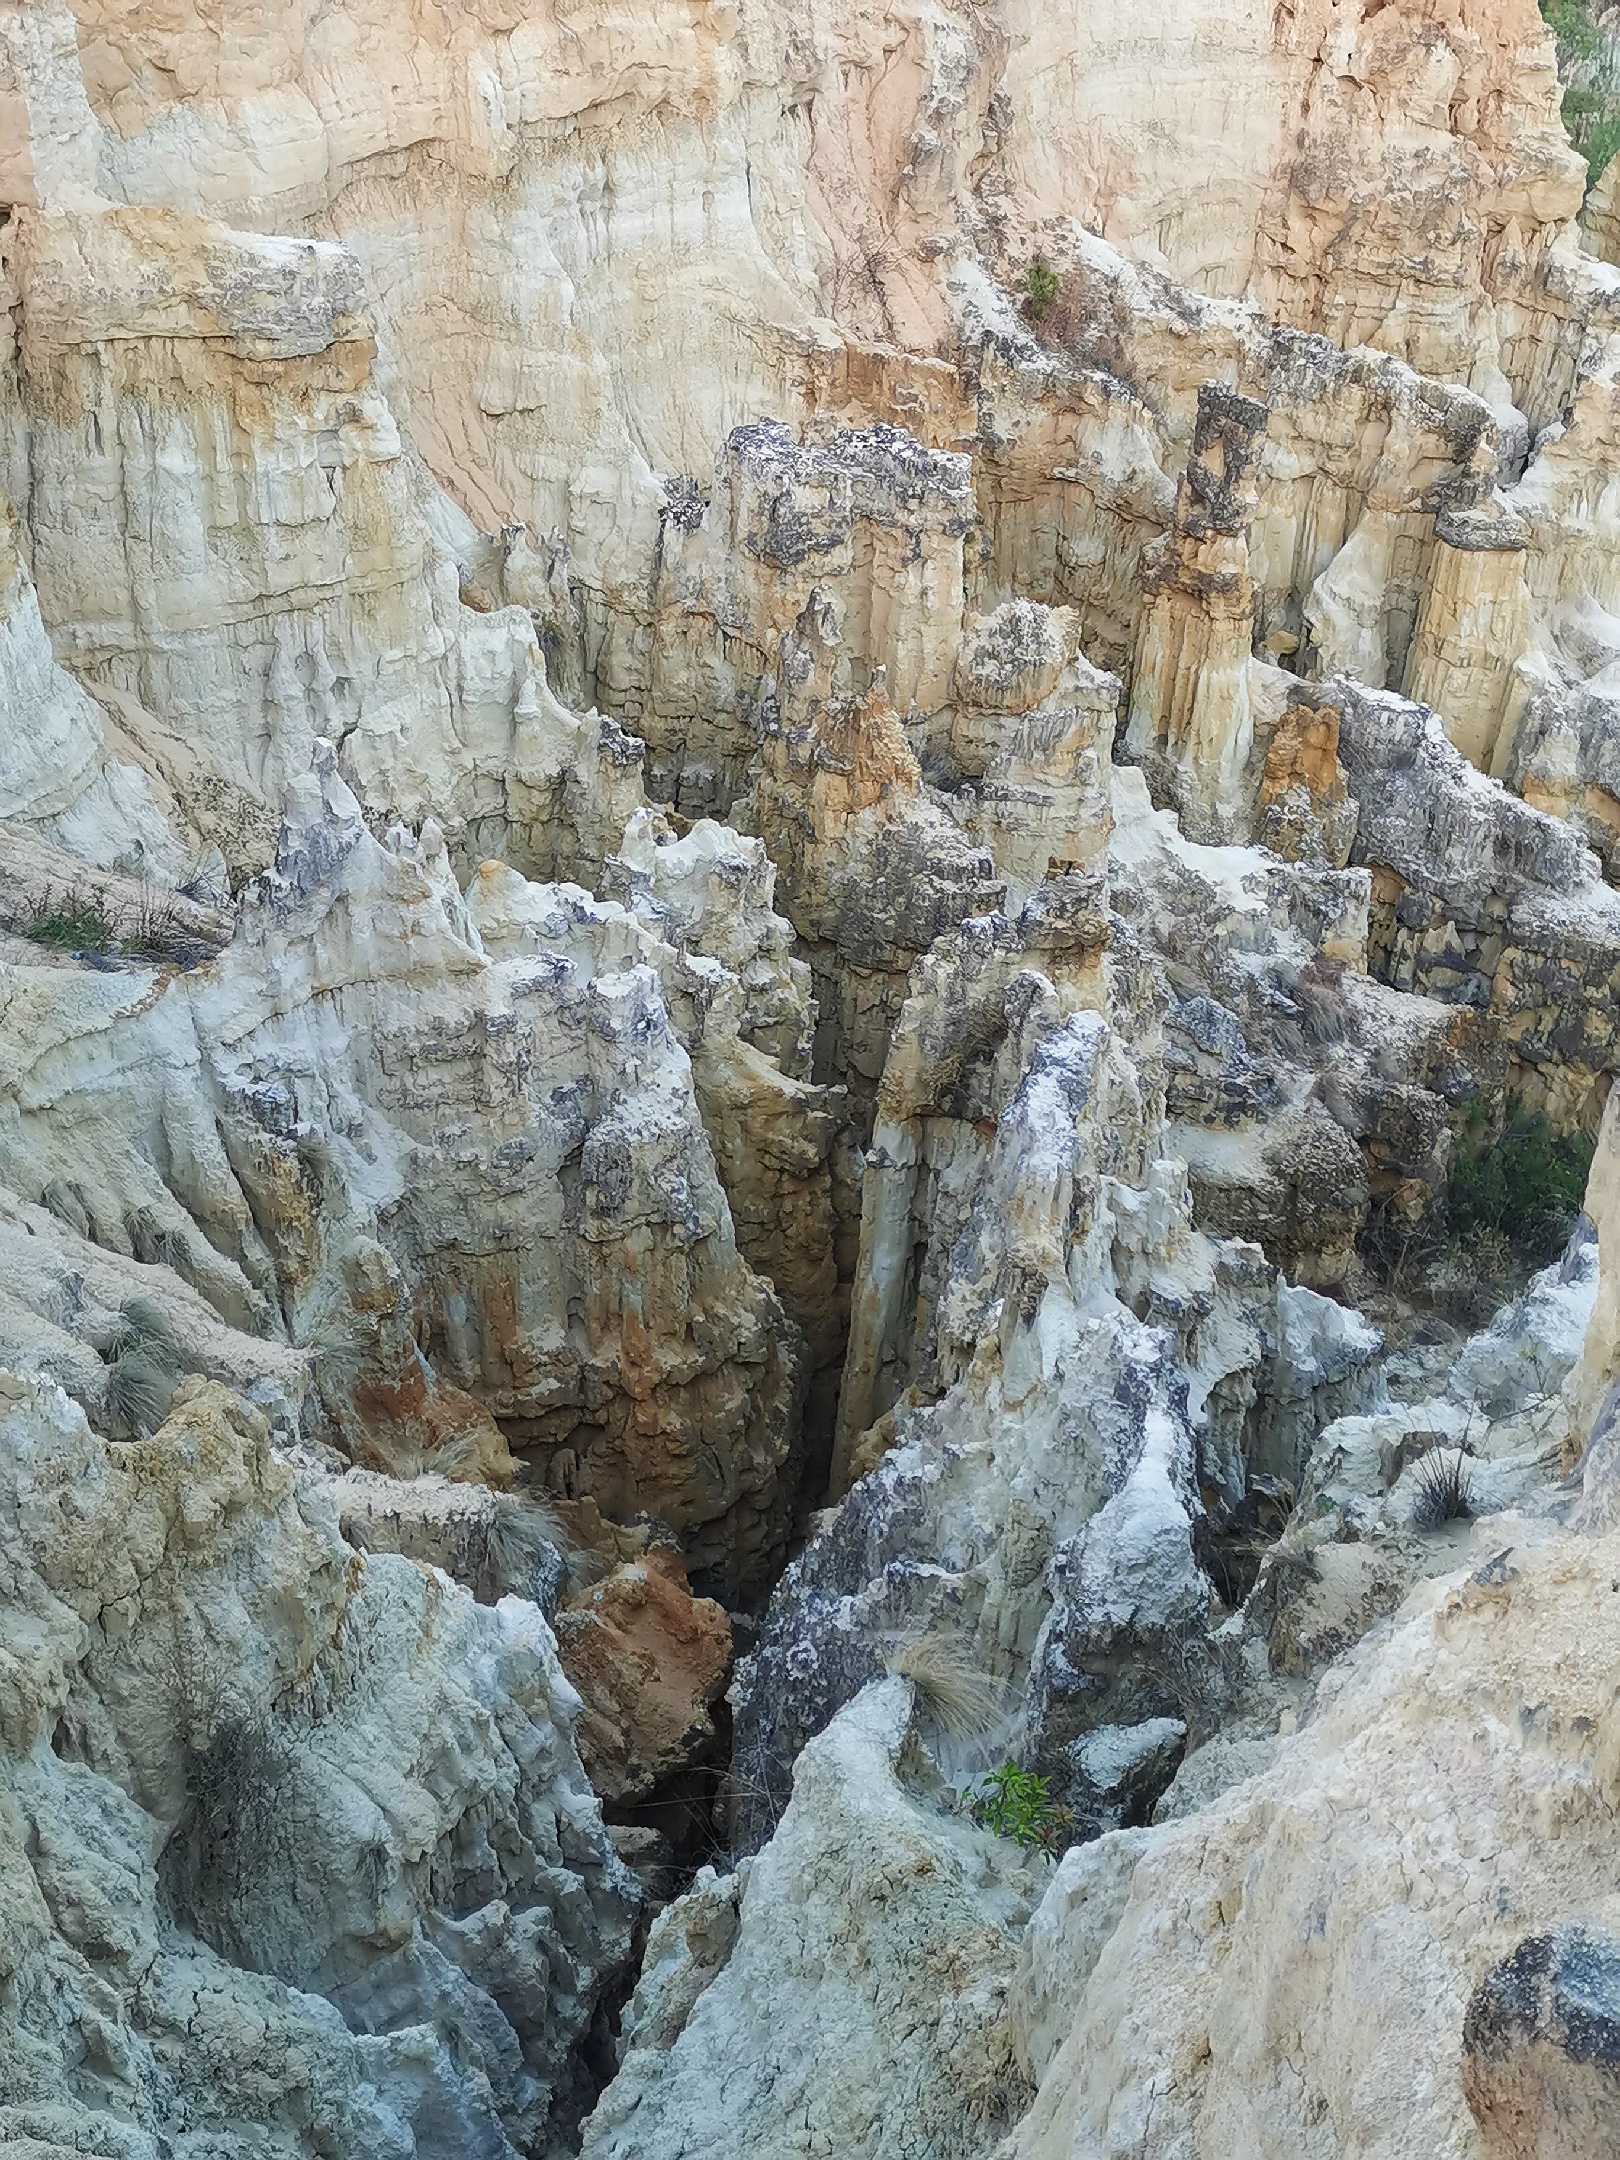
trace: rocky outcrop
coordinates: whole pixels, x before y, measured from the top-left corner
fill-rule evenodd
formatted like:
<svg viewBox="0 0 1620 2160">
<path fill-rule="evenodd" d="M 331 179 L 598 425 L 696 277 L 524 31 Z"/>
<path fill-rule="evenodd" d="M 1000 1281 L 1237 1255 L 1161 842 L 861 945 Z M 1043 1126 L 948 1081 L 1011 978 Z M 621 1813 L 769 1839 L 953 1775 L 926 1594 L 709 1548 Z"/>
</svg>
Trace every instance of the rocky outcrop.
<svg viewBox="0 0 1620 2160">
<path fill-rule="evenodd" d="M 1208 383 L 1200 392 L 1197 428 L 1178 494 L 1172 531 L 1143 554 L 1140 573 L 1145 605 L 1133 674 L 1132 706 L 1125 740 L 1128 753 L 1157 770 L 1161 789 L 1172 796 L 1193 839 L 1225 837 L 1240 802 L 1254 735 L 1249 679 L 1255 632 L 1255 596 L 1248 568 L 1248 529 L 1259 498 L 1249 473 L 1268 417 L 1265 406 Z"/>
<path fill-rule="evenodd" d="M 243 905 L 237 939 L 219 961 L 186 975 L 64 966 L 19 970 L 17 997 L 36 1014 L 31 1045 L 15 1047 L 6 1170 L 15 1187 L 126 1250 L 143 1234 L 160 1237 L 166 1262 L 241 1326 L 282 1327 L 313 1347 L 320 1392 L 346 1449 L 376 1467 L 417 1468 L 451 1447 L 498 1471 L 512 1445 L 562 1494 L 589 1493 L 615 1513 L 660 1512 L 688 1537 L 692 1563 L 733 1581 L 763 1570 L 786 1533 L 802 1354 L 770 1290 L 743 1261 L 658 969 L 681 964 L 622 909 L 488 865 L 463 900 L 435 830 L 374 840 L 325 750 L 284 825 L 274 870 Z M 117 1047 L 92 1069 L 70 1048 L 92 1026 Z M 164 1134 L 161 1151 L 137 1144 L 147 1129 Z M 709 989 L 736 981 L 712 961 Z M 813 1151 L 801 1177 L 826 1176 Z"/>
<path fill-rule="evenodd" d="M 5 1376 L 1 1464 L 8 1655 L 0 1672 L 0 1834 L 7 1843 L 0 2138 L 147 2157 L 200 2133 L 228 2153 L 423 2155 L 454 2142 L 503 2156 L 554 2135 L 579 2108 L 575 2050 L 627 1954 L 637 1895 L 610 1849 L 571 1739 L 578 1706 L 539 1611 L 515 1598 L 482 1607 L 443 1576 L 390 1553 L 366 1558 L 342 1541 L 330 1495 L 271 1451 L 264 1422 L 221 1386 L 191 1382 L 155 1439 L 109 1447 L 53 1385 Z"/>
<path fill-rule="evenodd" d="M 870 1104 L 915 961 L 956 924 L 996 907 L 1006 894 L 989 853 L 973 844 L 929 794 L 897 716 L 881 690 L 855 700 L 811 706 L 800 725 L 785 724 L 767 739 L 754 792 L 742 814 L 759 828 L 780 864 L 786 904 L 803 937 L 816 981 L 820 1014 L 818 1065 L 850 1090 L 859 1115 Z"/>
<path fill-rule="evenodd" d="M 769 1847 L 727 1880 L 708 1876 L 657 1920 L 640 1986 L 625 2017 L 625 2053 L 618 2075 L 584 2133 L 583 2155 L 658 2160 L 690 2152 L 695 2137 L 725 2156 L 785 2155 L 808 2135 L 855 2159 L 907 2147 L 958 2160 L 986 2153 L 1021 2110 L 1028 2093 L 1013 2052 L 1005 1999 L 1032 1884 L 1013 1847 L 988 1838 L 958 1816 L 915 1729 L 911 1684 L 897 1676 L 868 1689 L 799 1757 L 790 1801 Z"/>
<path fill-rule="evenodd" d="M 1091 881 L 1057 880 L 1019 916 L 969 924 L 919 968 L 889 1056 L 864 1183 L 862 1235 L 834 1481 L 858 1481 L 776 1587 L 760 1638 L 733 1687 L 744 1834 L 757 1839 L 799 1747 L 913 1635 L 945 1634 L 1024 1706 L 1027 1751 L 1067 1787 L 1086 1775 L 1072 1750 L 1094 1730 L 1193 1714 L 1209 1674 L 1186 1648 L 1218 1624 L 1222 1605 L 1203 1562 L 1209 1520 L 1243 1504 L 1251 1475 L 1286 1463 L 1336 1387 L 1375 1386 L 1376 1336 L 1339 1327 L 1326 1300 L 1297 1306 L 1253 1245 L 1214 1242 L 1194 1228 L 1184 1164 L 1159 1154 L 1166 1137 L 1158 1004 L 1146 954 Z"/>
<path fill-rule="evenodd" d="M 723 1608 L 710 1599 L 693 1599 L 678 1551 L 670 1545 L 651 1545 L 642 1559 L 625 1563 L 581 1594 L 555 1620 L 560 1658 L 587 1705 L 577 1739 L 594 1790 L 613 1806 L 648 1799 L 664 1780 L 714 1752 L 717 1740 L 711 1711 L 724 1690 L 731 1663 L 731 1627 Z"/>
<path fill-rule="evenodd" d="M 1566 1656 L 1573 1635 L 1595 1648 L 1609 1623 L 1611 1546 L 1565 1542 L 1540 1555 L 1486 1530 L 1472 1570 L 1442 1586 L 1319 1690 L 1315 1718 L 1282 1748 L 1275 1767 L 1196 1816 L 1121 1844 L 1072 1924 L 1077 1950 L 1091 1913 L 1092 1942 L 1075 1977 L 1063 1958 L 1034 1964 L 1015 2004 L 1042 2090 L 1006 2151 L 1029 2156 L 1229 2149 L 1264 2155 L 1368 2146 L 1393 2155 L 1477 2151 L 1476 2113 L 1490 2152 L 1591 2149 L 1609 2134 L 1612 2111 L 1589 1981 L 1577 1980 L 1579 1929 L 1607 1925 L 1605 1760 L 1588 1664 Z M 1561 2010 L 1557 1976 L 1562 1955 L 1581 2006 Z M 1539 1832 L 1545 1794 L 1559 1793 L 1557 1837 Z M 1376 1986 L 1362 1979 L 1369 1944 L 1378 1944 Z M 1287 2057 L 1296 2069 L 1286 2080 L 1263 2068 Z"/>
<path fill-rule="evenodd" d="M 1569 2044 L 1575 1924 L 1552 1890 L 1592 1877 L 1604 1771 L 1557 1634 L 1602 1640 L 1593 1557 L 1542 1563 L 1580 1444 L 1585 1533 L 1607 1528 L 1614 1369 L 1609 1131 L 1590 1201 L 1599 1229 L 1466 1345 L 1400 1293 L 1387 1255 L 1440 1235 L 1458 1130 L 1494 1135 L 1513 1103 L 1594 1130 L 1614 1073 L 1619 286 L 1559 122 L 1554 39 L 1531 0 L 1148 0 L 1127 19 L 931 0 L 571 5 L 224 9 L 46 0 L 0 8 L 0 1323 L 25 1468 L 46 1428 L 69 1469 L 16 1498 L 15 1813 L 20 1951 L 0 1961 L 29 2086 L 0 2137 L 149 2150 L 556 2152 L 597 2097 L 591 2151 L 891 2151 L 1472 2151 L 1466 2088 L 1492 2138 L 1564 2136 L 1602 2084 Z M 614 2046 L 633 1911 L 569 1737 L 655 1897 L 678 1890 L 661 1827 L 679 1803 L 713 1837 L 732 1631 L 736 1865 L 674 1900 Z M 1040 1870 L 976 1829 L 965 1789 L 992 1762 L 1042 1778 L 1081 1846 L 1019 1953 Z M 1493 1872 L 1551 1792 L 1573 1859 Z"/>
<path fill-rule="evenodd" d="M 1405 702 L 1339 682 L 1311 695 L 1317 706 L 1331 702 L 1340 713 L 1340 752 L 1360 813 L 1354 853 L 1374 874 L 1369 954 L 1373 970 L 1394 986 L 1483 1009 L 1510 1048 L 1515 1093 L 1565 1127 L 1586 1120 L 1601 1103 L 1613 1062 L 1610 1010 L 1620 936 L 1620 912 L 1577 833 L 1484 781 L 1448 744 L 1432 714 Z"/>
<path fill-rule="evenodd" d="M 1491 2154 L 1570 2155 L 1601 2148 L 1620 2134 L 1620 1946 L 1605 1931 L 1576 1925 L 1529 1937 L 1482 1981 L 1471 1998 L 1464 2029 L 1464 2089 Z"/>
</svg>

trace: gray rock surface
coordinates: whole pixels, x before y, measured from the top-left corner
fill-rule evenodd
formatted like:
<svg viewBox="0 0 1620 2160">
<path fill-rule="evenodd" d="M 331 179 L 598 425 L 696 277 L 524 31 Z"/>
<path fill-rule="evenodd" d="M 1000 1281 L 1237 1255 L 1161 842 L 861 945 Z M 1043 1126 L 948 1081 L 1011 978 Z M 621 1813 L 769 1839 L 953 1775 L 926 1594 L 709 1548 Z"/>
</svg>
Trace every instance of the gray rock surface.
<svg viewBox="0 0 1620 2160">
<path fill-rule="evenodd" d="M 626 2019 L 626 2052 L 617 2076 L 584 2130 L 583 2160 L 679 2160 L 699 2149 L 721 2160 L 781 2160 L 810 2148 L 862 2160 L 905 2152 L 977 2160 L 1020 2115 L 1031 2091 L 1014 2052 L 1006 1997 L 1036 1883 L 1014 1849 L 959 1816 L 915 1730 L 911 1684 L 894 1676 L 865 1689 L 797 1759 L 791 1800 L 767 1846 L 732 1879 L 704 1878 L 657 1921 L 641 1986 Z"/>
<path fill-rule="evenodd" d="M 1570 1924 L 1527 1938 L 1487 1973 L 1470 1998 L 1463 2028 L 1463 2088 L 1493 2160 L 1574 2160 L 1620 2147 L 1620 1941 L 1602 1928 Z"/>
<path fill-rule="evenodd" d="M 0 2137 L 35 2137 L 86 2152 L 407 2160 L 456 2150 L 499 2160 L 546 2145 L 579 2108 L 577 2048 L 628 1955 L 638 1893 L 612 1852 L 571 1738 L 578 1706 L 541 1613 L 514 1597 L 483 1607 L 443 1576 L 394 1553 L 364 1557 L 343 1542 L 325 1481 L 296 1476 L 269 1447 L 264 1420 L 218 1385 L 187 1382 L 156 1438 L 108 1446 L 49 1382 L 0 1377 L 0 1526 L 5 1655 L 0 1661 L 0 1956 Z"/>
</svg>

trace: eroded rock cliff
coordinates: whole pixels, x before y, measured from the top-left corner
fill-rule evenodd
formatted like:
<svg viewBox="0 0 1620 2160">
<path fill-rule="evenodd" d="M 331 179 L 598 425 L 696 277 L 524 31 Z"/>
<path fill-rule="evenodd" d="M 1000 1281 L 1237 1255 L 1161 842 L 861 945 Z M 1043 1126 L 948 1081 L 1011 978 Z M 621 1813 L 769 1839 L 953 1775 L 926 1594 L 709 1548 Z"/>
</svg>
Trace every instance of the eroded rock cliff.
<svg viewBox="0 0 1620 2160">
<path fill-rule="evenodd" d="M 1586 2151 L 1620 2141 L 1615 2097 L 1571 2007 L 1611 2023 L 1601 1591 L 1614 1512 L 1620 815 L 1614 183 L 1591 198 L 1561 125 L 1556 45 L 1532 0 L 1151 0 L 1133 12 L 912 0 L 186 4 L 0 3 L 0 1595 L 11 1602 L 0 1711 L 0 2135 L 31 2155 L 676 2153 L 984 2155 Z M 982 1775 L 1035 1779 L 1036 1816 L 996 1816 Z M 1588 1230 L 1560 1217 L 1595 1139 Z"/>
</svg>

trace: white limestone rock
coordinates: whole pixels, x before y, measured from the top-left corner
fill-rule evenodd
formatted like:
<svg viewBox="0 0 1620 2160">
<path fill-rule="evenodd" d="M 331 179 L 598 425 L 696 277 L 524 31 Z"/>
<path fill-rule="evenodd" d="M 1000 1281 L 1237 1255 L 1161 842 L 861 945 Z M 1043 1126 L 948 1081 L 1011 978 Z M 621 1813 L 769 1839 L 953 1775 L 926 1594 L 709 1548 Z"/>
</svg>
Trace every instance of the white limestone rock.
<svg viewBox="0 0 1620 2160">
<path fill-rule="evenodd" d="M 292 794 L 274 868 L 243 901 L 236 938 L 214 962 L 186 973 L 93 972 L 72 963 L 6 970 L 15 987 L 0 1055 L 0 1163 L 21 1195 L 57 1199 L 117 1250 L 157 1236 L 169 1263 L 231 1323 L 315 1343 L 317 1382 L 347 1446 L 377 1466 L 414 1469 L 452 1441 L 492 1472 L 512 1467 L 491 1418 L 515 1421 L 562 1493 L 589 1492 L 612 1513 L 666 1513 L 697 1565 L 733 1582 L 763 1570 L 785 1534 L 801 1352 L 771 1292 L 744 1261 L 658 971 L 675 957 L 627 913 L 571 887 L 538 887 L 491 863 L 462 897 L 435 826 L 374 839 L 327 749 Z"/>
<path fill-rule="evenodd" d="M 700 2147 L 720 2160 L 780 2160 L 811 2145 L 857 2160 L 908 2150 L 958 2160 L 984 2154 L 1025 2105 L 1029 2090 L 1012 2050 L 1006 1996 L 1035 1883 L 1012 1849 L 948 1810 L 951 1799 L 915 1733 L 911 1684 L 897 1676 L 868 1687 L 798 1758 L 792 1797 L 773 1838 L 736 1879 L 706 1879 L 661 1917 L 649 1950 L 649 1972 L 627 2022 L 628 2052 L 585 2130 L 585 2160 L 674 2160 Z"/>
<path fill-rule="evenodd" d="M 1611 1771 L 1602 1701 L 1615 1624 L 1615 1540 L 1560 1540 L 1538 1553 L 1492 1551 L 1488 1528 L 1472 1571 L 1424 1588 L 1395 1628 L 1364 1644 L 1319 1687 L 1314 1714 L 1265 1771 L 1193 1817 L 1144 1834 L 1121 1915 L 1070 2009 L 1064 1965 L 1047 1960 L 1048 1979 L 1016 1997 L 1028 2045 L 1046 2052 L 1055 2015 L 1068 2024 L 1032 2109 L 1003 2149 L 1005 2160 L 1094 2160 L 1240 2151 L 1256 2160 L 1366 2150 L 1400 2160 L 1530 2149 L 1479 2141 L 1464 2075 L 1464 2029 L 1472 1992 L 1523 1941 L 1572 1920 L 1613 1931 L 1617 1914 L 1610 1860 Z M 1061 1924 L 1061 1874 L 1035 1934 Z"/>
</svg>

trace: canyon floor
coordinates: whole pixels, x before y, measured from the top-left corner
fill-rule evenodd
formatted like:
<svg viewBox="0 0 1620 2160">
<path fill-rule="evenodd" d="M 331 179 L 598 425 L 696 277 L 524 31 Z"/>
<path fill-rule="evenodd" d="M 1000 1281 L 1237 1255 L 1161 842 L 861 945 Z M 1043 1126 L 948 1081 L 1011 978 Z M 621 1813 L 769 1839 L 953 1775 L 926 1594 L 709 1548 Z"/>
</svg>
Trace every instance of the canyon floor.
<svg viewBox="0 0 1620 2160">
<path fill-rule="evenodd" d="M 1620 19 L 1574 0 L 680 0 L 0 0 L 0 2160 L 1599 2160 L 1620 2142 L 1620 395 Z"/>
</svg>

